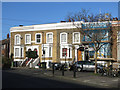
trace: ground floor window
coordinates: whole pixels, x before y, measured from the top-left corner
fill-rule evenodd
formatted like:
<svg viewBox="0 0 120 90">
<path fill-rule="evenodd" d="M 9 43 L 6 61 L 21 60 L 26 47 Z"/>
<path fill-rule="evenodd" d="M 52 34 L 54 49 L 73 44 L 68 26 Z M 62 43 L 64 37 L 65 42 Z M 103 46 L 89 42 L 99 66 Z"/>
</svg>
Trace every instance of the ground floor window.
<svg viewBox="0 0 120 90">
<path fill-rule="evenodd" d="M 19 57 L 19 48 L 15 48 L 15 57 Z"/>
<path fill-rule="evenodd" d="M 63 57 L 67 56 L 67 48 L 62 48 L 62 55 Z"/>
<path fill-rule="evenodd" d="M 43 45 L 42 46 L 42 56 L 45 57 L 52 57 L 52 45 L 50 44 L 45 44 Z"/>
<path fill-rule="evenodd" d="M 71 44 L 61 44 L 60 47 L 60 58 L 66 58 L 64 57 L 68 58 L 72 58 L 72 49 Z"/>
<path fill-rule="evenodd" d="M 14 46 L 14 57 L 17 58 L 17 57 L 20 58 L 24 57 L 24 47 L 18 46 Z"/>
</svg>

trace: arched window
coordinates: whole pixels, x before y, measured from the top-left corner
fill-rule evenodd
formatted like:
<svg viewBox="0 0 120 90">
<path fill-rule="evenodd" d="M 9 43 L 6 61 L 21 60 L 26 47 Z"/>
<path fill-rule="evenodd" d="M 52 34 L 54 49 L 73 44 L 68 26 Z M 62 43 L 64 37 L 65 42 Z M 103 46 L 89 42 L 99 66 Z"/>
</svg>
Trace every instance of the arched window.
<svg viewBox="0 0 120 90">
<path fill-rule="evenodd" d="M 15 38 L 14 42 L 15 40 L 15 45 L 16 45 L 20 44 L 21 40 L 21 36 L 22 35 L 18 34 L 16 36 L 15 34 Z"/>
<path fill-rule="evenodd" d="M 60 34 L 60 43 L 67 43 L 67 33 L 65 32 L 61 33 Z"/>
</svg>

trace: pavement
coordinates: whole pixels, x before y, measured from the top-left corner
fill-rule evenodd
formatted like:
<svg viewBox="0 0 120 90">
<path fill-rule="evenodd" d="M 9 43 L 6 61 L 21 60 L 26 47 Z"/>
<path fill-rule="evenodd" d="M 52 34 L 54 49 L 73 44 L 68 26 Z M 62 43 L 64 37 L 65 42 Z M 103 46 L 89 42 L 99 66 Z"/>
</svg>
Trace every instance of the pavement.
<svg viewBox="0 0 120 90">
<path fill-rule="evenodd" d="M 120 77 L 112 77 L 102 76 L 98 74 L 96 75 L 95 76 L 94 72 L 77 72 L 76 74 L 76 78 L 73 77 L 73 71 L 66 71 L 64 72 L 64 76 L 62 76 L 62 71 L 55 70 L 54 74 L 53 76 L 52 70 L 41 69 L 37 69 L 21 68 L 14 68 L 7 70 L 3 70 L 3 88 L 15 87 L 11 85 L 9 85 L 7 84 L 10 79 L 13 80 L 17 78 L 19 78 L 19 77 L 14 78 L 14 76 L 16 76 L 23 75 L 21 76 L 20 76 L 20 80 L 24 79 L 22 78 L 24 77 L 25 79 L 23 80 L 27 79 L 25 78 L 26 76 L 28 77 L 29 75 L 29 81 L 32 76 L 32 79 L 34 80 L 34 78 L 42 78 L 42 81 L 44 80 L 43 79 L 45 79 L 44 81 L 45 85 L 47 82 L 50 82 L 46 85 L 48 85 L 48 87 L 59 88 L 63 87 L 70 88 L 76 88 L 74 87 L 83 88 L 92 88 L 109 89 L 120 89 L 120 85 L 119 81 Z M 15 80 L 14 82 L 11 81 L 13 84 L 18 81 Z M 39 83 L 43 84 L 43 82 L 41 83 L 40 81 Z M 33 83 L 32 83 L 31 87 L 33 85 L 34 87 Z M 53 82 L 54 81 L 59 81 L 57 82 Z M 55 84 L 50 83 L 52 82 L 54 83 Z M 28 85 L 24 86 L 24 87 L 28 87 L 26 86 Z M 41 87 L 36 86 L 39 88 Z M 43 85 L 42 85 L 43 87 L 45 86 Z M 49 80 L 51 81 L 47 81 L 48 80 Z M 30 83 L 28 86 L 29 87 Z M 7 77 L 8 79 L 6 79 Z M 23 81 L 19 81 L 21 82 Z M 31 81 L 33 82 L 35 81 L 33 81 Z M 28 81 L 27 83 L 29 83 Z M 51 84 L 51 86 L 49 85 Z M 20 87 L 19 85 L 18 87 Z M 58 85 L 55 85 L 56 84 Z M 21 86 L 22 88 L 22 85 Z"/>
</svg>

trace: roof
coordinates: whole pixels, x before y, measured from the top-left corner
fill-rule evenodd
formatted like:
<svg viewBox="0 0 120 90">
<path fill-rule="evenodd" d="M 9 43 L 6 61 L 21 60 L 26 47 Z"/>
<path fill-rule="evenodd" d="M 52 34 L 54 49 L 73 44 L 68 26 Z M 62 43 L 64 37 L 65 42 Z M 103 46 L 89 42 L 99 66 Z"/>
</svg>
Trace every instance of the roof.
<svg viewBox="0 0 120 90">
<path fill-rule="evenodd" d="M 66 22 L 56 23 L 42 24 L 34 25 L 26 26 L 12 27 L 10 28 L 10 32 L 19 32 L 34 31 L 46 30 L 50 30 L 65 29 L 72 29 L 77 27 L 75 25 L 79 25 L 79 28 L 82 28 L 82 25 L 80 24 L 86 24 L 84 25 L 91 24 L 96 25 L 98 23 L 98 24 L 102 23 L 103 24 L 108 23 L 108 21 L 98 22 L 90 22 L 76 21 L 75 23 L 74 21 L 75 26 L 74 24 L 73 26 L 73 22 Z M 115 22 L 117 21 L 110 21 L 110 23 L 115 24 L 119 23 L 119 21 Z"/>
<path fill-rule="evenodd" d="M 9 38 L 2 40 L 2 45 L 9 43 L 10 43 L 10 38 Z"/>
</svg>

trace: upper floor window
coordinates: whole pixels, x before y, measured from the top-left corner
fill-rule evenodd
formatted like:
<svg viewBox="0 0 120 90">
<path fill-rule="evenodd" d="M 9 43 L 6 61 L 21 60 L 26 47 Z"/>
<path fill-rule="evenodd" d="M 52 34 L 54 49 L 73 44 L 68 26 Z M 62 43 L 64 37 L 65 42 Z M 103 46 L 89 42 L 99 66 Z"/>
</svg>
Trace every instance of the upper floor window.
<svg viewBox="0 0 120 90">
<path fill-rule="evenodd" d="M 51 32 L 47 33 L 46 34 L 46 43 L 53 43 L 53 33 Z"/>
<path fill-rule="evenodd" d="M 60 36 L 60 43 L 67 43 L 67 33 L 61 33 Z"/>
<path fill-rule="evenodd" d="M 16 35 L 15 36 L 15 45 L 21 44 L 20 43 L 20 38 L 22 37 L 18 34 Z"/>
<path fill-rule="evenodd" d="M 31 34 L 25 34 L 25 44 L 31 44 Z"/>
<path fill-rule="evenodd" d="M 78 32 L 74 32 L 73 35 L 73 43 L 80 43 L 80 33 Z"/>
<path fill-rule="evenodd" d="M 42 37 L 41 33 L 36 33 L 35 38 L 35 43 L 37 43 L 38 44 L 42 42 Z"/>
</svg>

